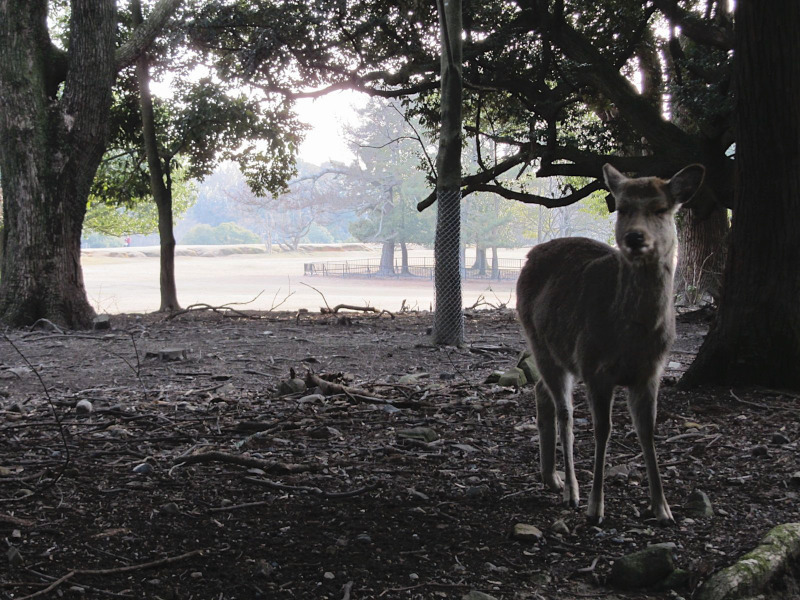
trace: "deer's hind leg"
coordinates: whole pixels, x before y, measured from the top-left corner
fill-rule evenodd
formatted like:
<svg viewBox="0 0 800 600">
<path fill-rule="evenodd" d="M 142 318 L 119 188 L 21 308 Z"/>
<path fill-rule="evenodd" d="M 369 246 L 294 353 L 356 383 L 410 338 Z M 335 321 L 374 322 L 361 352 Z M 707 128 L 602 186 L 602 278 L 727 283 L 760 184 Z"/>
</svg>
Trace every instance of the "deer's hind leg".
<svg viewBox="0 0 800 600">
<path fill-rule="evenodd" d="M 537 355 L 537 364 L 543 379 L 536 384 L 537 419 L 540 441 L 542 476 L 544 483 L 554 490 L 563 489 L 563 501 L 573 507 L 577 507 L 579 500 L 579 492 L 574 470 L 573 453 L 574 436 L 573 434 L 572 377 L 568 372 L 549 361 L 540 360 Z M 565 482 L 562 483 L 555 470 L 556 444 L 556 420 L 561 439 L 564 461 Z"/>
</svg>

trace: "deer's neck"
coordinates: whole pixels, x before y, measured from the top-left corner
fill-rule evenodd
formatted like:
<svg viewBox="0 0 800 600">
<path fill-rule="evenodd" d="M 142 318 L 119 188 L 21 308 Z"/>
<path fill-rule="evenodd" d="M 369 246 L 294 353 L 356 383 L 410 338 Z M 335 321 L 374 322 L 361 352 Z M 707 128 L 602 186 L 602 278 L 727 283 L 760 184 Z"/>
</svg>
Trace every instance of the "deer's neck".
<svg viewBox="0 0 800 600">
<path fill-rule="evenodd" d="M 660 263 L 632 264 L 621 259 L 620 264 L 615 304 L 620 313 L 626 316 L 628 321 L 649 331 L 673 327 L 673 285 L 674 275 L 672 263 L 658 262 Z"/>
</svg>

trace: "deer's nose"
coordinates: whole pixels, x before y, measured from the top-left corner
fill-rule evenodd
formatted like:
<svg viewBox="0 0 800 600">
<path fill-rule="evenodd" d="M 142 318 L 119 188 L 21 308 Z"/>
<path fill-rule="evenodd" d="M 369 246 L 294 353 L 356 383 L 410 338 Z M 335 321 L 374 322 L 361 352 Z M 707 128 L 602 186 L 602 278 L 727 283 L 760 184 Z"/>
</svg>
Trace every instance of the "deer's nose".
<svg viewBox="0 0 800 600">
<path fill-rule="evenodd" d="M 631 231 L 626 233 L 624 237 L 624 241 L 627 247 L 633 250 L 639 249 L 644 246 L 645 238 L 643 233 L 638 231 Z"/>
</svg>

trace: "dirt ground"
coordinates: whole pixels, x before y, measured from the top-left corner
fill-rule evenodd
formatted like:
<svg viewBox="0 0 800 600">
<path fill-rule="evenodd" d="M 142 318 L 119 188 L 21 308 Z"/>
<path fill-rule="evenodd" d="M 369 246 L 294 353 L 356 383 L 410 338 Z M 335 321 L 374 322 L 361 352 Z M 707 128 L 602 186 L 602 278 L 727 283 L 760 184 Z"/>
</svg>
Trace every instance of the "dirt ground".
<svg viewBox="0 0 800 600">
<path fill-rule="evenodd" d="M 792 474 L 799 470 L 800 408 L 797 396 L 772 390 L 721 389 L 681 392 L 673 385 L 698 348 L 707 323 L 695 314 L 679 318 L 679 336 L 660 395 L 657 449 L 676 526 L 661 529 L 646 517 L 647 493 L 641 456 L 623 400 L 618 400 L 607 464 L 615 471 L 606 484 L 606 521 L 599 527 L 588 526 L 583 511 L 567 509 L 539 481 L 534 402 L 530 388 L 519 390 L 483 383 L 492 371 L 513 366 L 524 343 L 511 310 L 469 312 L 466 322 L 467 345 L 460 349 L 433 347 L 426 332 L 432 321 L 429 313 L 336 316 L 293 312 L 249 315 L 190 312 L 169 320 L 158 314 L 114 316 L 111 330 L 93 332 L 9 331 L 0 340 L 0 534 L 5 541 L 0 558 L 0 598 L 64 597 L 69 598 L 238 599 L 270 598 L 397 599 L 461 598 L 473 589 L 500 599 L 585 598 L 688 598 L 705 577 L 749 551 L 772 526 L 800 518 Z M 620 593 L 605 581 L 615 558 L 657 542 L 674 542 L 677 565 L 690 573 L 685 588 Z M 580 386 L 576 393 L 576 463 L 584 503 L 590 482 L 593 441 L 585 399 Z M 281 395 L 282 381 L 311 372 L 344 383 L 349 389 L 313 389 Z M 685 503 L 695 488 L 707 492 L 715 512 L 713 517 L 688 517 Z M 540 540 L 521 543 L 508 535 L 516 523 L 533 524 L 543 532 Z M 419 427 L 432 436 L 425 441 L 405 431 Z"/>
</svg>

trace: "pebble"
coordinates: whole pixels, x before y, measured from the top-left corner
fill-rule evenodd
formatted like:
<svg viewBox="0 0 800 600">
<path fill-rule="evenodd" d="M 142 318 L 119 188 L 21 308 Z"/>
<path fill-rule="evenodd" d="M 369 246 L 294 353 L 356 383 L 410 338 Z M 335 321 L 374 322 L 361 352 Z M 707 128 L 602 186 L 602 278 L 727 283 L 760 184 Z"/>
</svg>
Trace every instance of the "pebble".
<svg viewBox="0 0 800 600">
<path fill-rule="evenodd" d="M 149 474 L 153 472 L 153 466 L 146 462 L 137 465 L 133 468 L 133 472 L 139 474 Z"/>
<path fill-rule="evenodd" d="M 514 525 L 511 537 L 516 540 L 531 543 L 541 541 L 543 538 L 543 534 L 541 530 L 535 526 L 529 524 L 519 523 Z"/>
<path fill-rule="evenodd" d="M 772 435 L 771 440 L 772 444 L 782 445 L 790 443 L 790 441 L 783 433 L 777 432 Z"/>
<path fill-rule="evenodd" d="M 330 581 L 334 580 L 335 579 L 335 575 L 332 572 L 328 571 L 329 572 L 325 572 L 323 576 L 325 580 Z"/>
<path fill-rule="evenodd" d="M 88 414 L 93 412 L 93 405 L 89 400 L 83 399 L 76 404 L 76 412 L 79 414 Z"/>
<path fill-rule="evenodd" d="M 473 590 L 462 596 L 462 600 L 496 600 L 495 597 L 480 591 Z"/>
<path fill-rule="evenodd" d="M 713 516 L 714 513 L 711 502 L 707 494 L 701 490 L 695 489 L 688 498 L 684 509 L 689 516 L 701 518 Z"/>
<path fill-rule="evenodd" d="M 765 457 L 769 455 L 769 451 L 766 445 L 755 445 L 751 450 L 751 454 L 755 457 Z"/>
<path fill-rule="evenodd" d="M 557 519 L 552 526 L 552 530 L 556 533 L 564 535 L 570 535 L 570 530 L 563 519 Z"/>
</svg>

